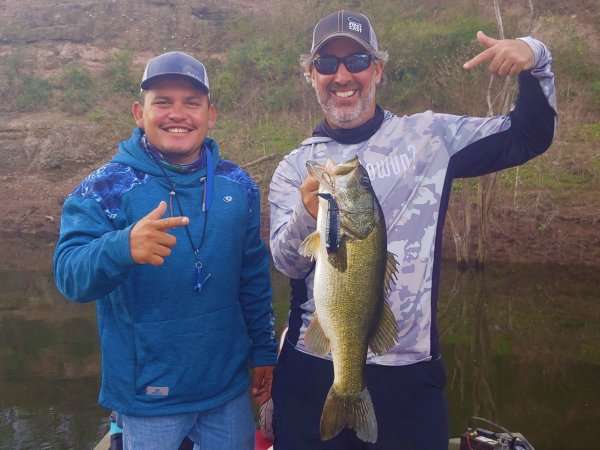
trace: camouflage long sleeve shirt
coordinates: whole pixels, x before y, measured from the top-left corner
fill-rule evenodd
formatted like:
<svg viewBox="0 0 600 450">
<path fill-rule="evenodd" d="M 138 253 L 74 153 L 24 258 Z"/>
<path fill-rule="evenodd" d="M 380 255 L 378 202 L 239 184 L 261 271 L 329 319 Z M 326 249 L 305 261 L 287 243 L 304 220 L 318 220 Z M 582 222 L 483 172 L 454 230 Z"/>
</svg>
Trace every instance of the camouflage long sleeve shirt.
<svg viewBox="0 0 600 450">
<path fill-rule="evenodd" d="M 385 216 L 389 251 L 395 254 L 400 266 L 399 276 L 387 298 L 400 330 L 398 343 L 388 353 L 378 356 L 369 353 L 367 363 L 390 365 L 406 365 L 439 357 L 439 339 L 435 321 L 440 268 L 442 231 L 453 179 L 478 176 L 522 164 L 545 151 L 551 145 L 556 123 L 556 100 L 550 53 L 542 43 L 531 38 L 522 38 L 533 49 L 536 64 L 532 71 L 519 74 L 519 91 L 514 108 L 508 115 L 481 118 L 426 112 L 408 116 L 399 116 L 387 111 L 381 128 L 370 138 L 357 144 L 343 144 L 326 137 L 310 137 L 282 160 L 274 174 L 270 187 L 269 199 L 271 209 L 270 244 L 275 266 L 291 279 L 292 298 L 287 339 L 301 351 L 311 353 L 304 344 L 304 333 L 314 314 L 312 261 L 297 252 L 305 237 L 316 229 L 316 221 L 303 206 L 299 187 L 307 176 L 306 161 L 313 160 L 322 163 L 331 158 L 336 164 L 357 156 L 368 172 Z"/>
</svg>

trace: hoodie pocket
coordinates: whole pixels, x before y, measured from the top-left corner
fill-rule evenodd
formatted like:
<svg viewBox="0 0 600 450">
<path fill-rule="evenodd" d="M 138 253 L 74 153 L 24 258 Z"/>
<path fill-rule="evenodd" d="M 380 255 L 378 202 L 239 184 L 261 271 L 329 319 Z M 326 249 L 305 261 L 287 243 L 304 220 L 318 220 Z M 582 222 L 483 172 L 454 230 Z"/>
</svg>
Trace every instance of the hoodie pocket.
<svg viewBox="0 0 600 450">
<path fill-rule="evenodd" d="M 202 316 L 173 320 L 134 324 L 136 352 L 136 397 L 145 402 L 169 404 L 202 402 L 218 396 L 247 376 L 247 363 L 249 348 L 249 339 L 238 304 L 232 307 Z"/>
</svg>

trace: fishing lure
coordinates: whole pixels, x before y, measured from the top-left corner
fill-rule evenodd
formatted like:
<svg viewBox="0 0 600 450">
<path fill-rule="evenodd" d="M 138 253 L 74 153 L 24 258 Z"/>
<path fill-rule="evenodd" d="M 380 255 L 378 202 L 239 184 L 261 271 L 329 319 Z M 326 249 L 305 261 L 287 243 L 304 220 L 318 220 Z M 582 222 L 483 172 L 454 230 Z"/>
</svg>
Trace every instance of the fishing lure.
<svg viewBox="0 0 600 450">
<path fill-rule="evenodd" d="M 326 249 L 328 254 L 336 253 L 339 247 L 341 235 L 340 230 L 340 226 L 339 209 L 336 201 L 331 194 L 325 193 L 317 193 L 318 196 L 328 201 L 328 208 L 326 220 L 325 235 L 326 233 Z"/>
</svg>

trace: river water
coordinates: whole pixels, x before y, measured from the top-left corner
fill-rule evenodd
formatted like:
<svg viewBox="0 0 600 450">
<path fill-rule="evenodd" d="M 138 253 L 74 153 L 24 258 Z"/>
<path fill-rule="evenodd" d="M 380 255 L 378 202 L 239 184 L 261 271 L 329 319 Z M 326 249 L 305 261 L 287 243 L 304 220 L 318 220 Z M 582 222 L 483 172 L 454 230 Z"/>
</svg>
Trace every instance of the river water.
<svg viewBox="0 0 600 450">
<path fill-rule="evenodd" d="M 597 448 L 600 418 L 600 276 L 597 269 L 553 266 L 513 266 L 490 264 L 483 273 L 459 273 L 450 262 L 443 267 L 440 295 L 439 321 L 444 359 L 448 376 L 447 393 L 450 408 L 452 436 L 457 436 L 465 430 L 471 416 L 483 417 L 525 436 L 537 450 L 580 450 Z M 31 449 L 92 449 L 106 431 L 108 412 L 96 404 L 100 378 L 100 367 L 94 304 L 74 304 L 65 300 L 54 288 L 51 271 L 51 243 L 0 240 L 0 450 Z M 275 271 L 272 276 L 278 330 L 283 326 L 289 298 L 287 280 Z M 489 429 L 489 424 L 472 422 Z"/>
</svg>

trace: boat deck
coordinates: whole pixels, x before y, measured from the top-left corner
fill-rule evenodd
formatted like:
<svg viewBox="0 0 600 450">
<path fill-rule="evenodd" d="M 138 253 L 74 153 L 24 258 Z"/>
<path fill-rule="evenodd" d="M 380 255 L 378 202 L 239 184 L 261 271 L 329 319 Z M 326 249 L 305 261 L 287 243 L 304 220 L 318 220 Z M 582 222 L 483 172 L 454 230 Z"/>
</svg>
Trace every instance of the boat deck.
<svg viewBox="0 0 600 450">
<path fill-rule="evenodd" d="M 255 450 L 273 450 L 273 446 L 271 442 L 265 439 L 259 429 L 256 431 L 255 446 Z M 96 446 L 93 450 L 110 450 L 110 437 L 108 432 Z M 449 450 L 460 450 L 460 438 L 449 439 Z"/>
</svg>

